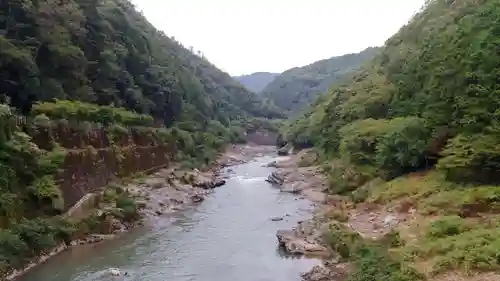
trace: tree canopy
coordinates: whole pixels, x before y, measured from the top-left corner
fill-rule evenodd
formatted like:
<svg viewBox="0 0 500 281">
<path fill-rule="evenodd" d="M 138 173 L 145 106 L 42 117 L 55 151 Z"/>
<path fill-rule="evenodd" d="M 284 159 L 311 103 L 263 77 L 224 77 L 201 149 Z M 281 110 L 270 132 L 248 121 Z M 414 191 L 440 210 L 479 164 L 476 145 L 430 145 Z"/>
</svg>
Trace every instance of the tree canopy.
<svg viewBox="0 0 500 281">
<path fill-rule="evenodd" d="M 432 157 L 440 157 L 438 168 L 446 170 L 449 175 L 461 174 L 462 179 L 468 174 L 476 180 L 487 178 L 493 181 L 492 172 L 500 171 L 496 148 L 490 141 L 498 137 L 498 109 L 500 105 L 497 82 L 498 70 L 498 26 L 494 24 L 498 19 L 500 7 L 495 1 L 449 0 L 434 0 L 427 3 L 424 9 L 396 34 L 388 40 L 379 54 L 368 64 L 351 77 L 334 87 L 304 114 L 293 122 L 288 131 L 289 139 L 298 145 L 310 142 L 331 157 L 340 157 L 347 151 L 352 156 L 352 150 L 346 149 L 354 137 L 361 138 L 355 150 L 381 154 L 395 154 L 383 161 L 385 168 L 401 166 L 405 163 L 416 167 L 420 165 L 417 160 Z M 384 130 L 387 124 L 397 124 L 399 134 L 392 130 Z M 489 167 L 482 173 L 473 173 L 480 167 Z M 395 152 L 397 146 L 406 151 Z M 386 161 L 392 157 L 392 164 Z M 470 169 L 470 173 L 463 172 Z"/>
<path fill-rule="evenodd" d="M 64 1 L 48 0 L 16 0 L 0 2 L 0 11 L 4 14 L 0 18 L 0 91 L 11 104 L 26 114 L 36 101 L 50 101 L 54 99 L 67 99 L 123 107 L 162 120 L 167 125 L 186 119 L 204 120 L 213 119 L 227 125 L 229 121 L 249 117 L 276 117 L 281 115 L 271 106 L 263 102 L 259 96 L 246 89 L 227 74 L 221 71 L 203 57 L 188 50 L 174 40 L 152 26 L 134 7 L 128 0 L 68 0 Z"/>
</svg>

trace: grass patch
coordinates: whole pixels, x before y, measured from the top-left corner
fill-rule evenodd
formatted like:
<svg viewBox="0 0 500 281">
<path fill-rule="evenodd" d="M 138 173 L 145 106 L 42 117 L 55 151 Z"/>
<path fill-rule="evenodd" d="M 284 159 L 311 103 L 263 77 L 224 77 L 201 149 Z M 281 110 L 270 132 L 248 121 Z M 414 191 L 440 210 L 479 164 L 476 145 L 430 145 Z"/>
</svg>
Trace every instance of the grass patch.
<svg viewBox="0 0 500 281">
<path fill-rule="evenodd" d="M 344 261 L 353 261 L 355 268 L 354 272 L 349 277 L 348 281 L 378 281 L 382 280 L 397 281 L 414 281 L 424 279 L 416 271 L 395 260 L 388 254 L 387 247 L 387 243 L 393 244 L 396 237 L 400 237 L 397 234 L 389 235 L 385 241 L 364 241 L 360 235 L 349 230 L 339 224 L 332 224 L 328 232 L 324 234 L 323 239 L 330 249 L 339 254 Z"/>
<path fill-rule="evenodd" d="M 465 232 L 470 230 L 474 225 L 465 219 L 458 216 L 447 216 L 439 219 L 430 224 L 426 232 L 426 237 L 430 239 L 435 238 L 441 238 L 458 235 Z"/>
<path fill-rule="evenodd" d="M 404 198 L 409 198 L 416 201 L 419 199 L 424 198 L 451 187 L 453 184 L 445 182 L 443 174 L 436 172 L 429 172 L 428 174 L 420 175 L 409 175 L 397 178 L 391 181 L 382 183 L 373 188 L 369 201 L 384 204 L 396 200 Z"/>
<path fill-rule="evenodd" d="M 484 186 L 462 185 L 447 181 L 442 173 L 436 171 L 432 171 L 426 174 L 412 174 L 402 177 L 397 178 L 391 181 L 380 184 L 372 188 L 368 201 L 381 204 L 385 204 L 402 199 L 411 201 L 418 204 L 420 212 L 424 214 L 459 215 L 467 217 L 476 215 L 478 213 L 495 213 L 500 212 L 500 186 Z"/>
<path fill-rule="evenodd" d="M 426 279 L 422 275 L 418 273 L 412 268 L 406 266 L 390 257 L 385 249 L 378 246 L 366 244 L 360 247 L 356 254 L 354 262 L 355 268 L 354 272 L 349 277 L 347 281 L 378 281 L 382 280 L 387 281 L 416 281 Z"/>
<path fill-rule="evenodd" d="M 445 227 L 441 226 L 437 227 L 439 230 L 437 233 L 442 238 L 426 237 L 419 244 L 407 248 L 405 254 L 408 259 L 413 260 L 430 260 L 432 263 L 431 273 L 435 274 L 445 272 L 451 270 L 460 270 L 467 274 L 471 274 L 475 271 L 491 271 L 500 269 L 500 255 L 498 251 L 500 248 L 500 228 L 486 229 L 478 228 L 467 230 L 462 230 L 463 232 L 457 233 L 461 231 L 453 222 L 453 226 L 449 226 Z M 436 224 L 435 222 L 427 233 L 431 235 L 436 235 Z"/>
<path fill-rule="evenodd" d="M 422 202 L 423 212 L 427 214 L 442 214 L 446 215 L 455 214 L 459 214 L 462 216 L 474 216 L 478 213 L 498 213 L 500 210 L 500 186 L 456 186 L 452 189 L 447 190 L 431 195 Z"/>
</svg>

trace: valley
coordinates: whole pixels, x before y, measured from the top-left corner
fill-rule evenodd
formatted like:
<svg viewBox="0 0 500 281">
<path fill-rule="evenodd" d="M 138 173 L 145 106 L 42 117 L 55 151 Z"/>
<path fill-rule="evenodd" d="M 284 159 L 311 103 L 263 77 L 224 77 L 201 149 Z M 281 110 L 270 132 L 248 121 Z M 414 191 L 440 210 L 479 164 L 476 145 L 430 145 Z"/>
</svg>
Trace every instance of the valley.
<svg viewBox="0 0 500 281">
<path fill-rule="evenodd" d="M 0 157 L 0 279 L 29 281 L 136 280 L 191 280 L 416 281 L 500 281 L 498 252 L 499 234 L 500 163 L 498 109 L 498 44 L 500 4 L 492 0 L 430 0 L 382 45 L 317 61 L 278 73 L 262 71 L 236 77 L 220 69 L 202 53 L 152 25 L 138 8 L 127 0 L 22 0 L 0 2 Z M 276 52 L 276 69 L 301 55 L 276 46 L 278 35 L 260 50 Z M 256 54 L 245 54 L 240 63 L 258 62 L 270 66 Z M 199 37 L 212 44 L 220 34 L 200 31 Z M 257 2 L 242 10 L 249 13 L 257 11 Z M 304 53 L 321 50 L 311 43 Z M 335 38 L 337 44 L 347 44 L 347 38 Z M 302 40 L 313 40 L 312 33 L 303 34 Z M 213 9 L 214 19 L 225 14 Z M 239 12 L 241 7 L 224 6 Z M 351 38 L 365 38 L 360 32 Z M 248 37 L 259 38 L 265 31 Z M 371 23 L 355 18 L 368 27 Z M 220 41 L 219 48 L 230 44 Z"/>
</svg>

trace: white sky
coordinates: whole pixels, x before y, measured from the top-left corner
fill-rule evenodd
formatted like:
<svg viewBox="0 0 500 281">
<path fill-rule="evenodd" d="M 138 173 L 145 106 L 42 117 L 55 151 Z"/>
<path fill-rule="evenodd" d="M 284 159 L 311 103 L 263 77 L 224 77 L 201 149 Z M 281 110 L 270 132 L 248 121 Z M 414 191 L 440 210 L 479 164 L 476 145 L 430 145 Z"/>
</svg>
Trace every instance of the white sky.
<svg viewBox="0 0 500 281">
<path fill-rule="evenodd" d="M 213 64 L 232 75 L 247 74 L 260 71 L 281 72 L 293 67 L 306 65 L 318 60 L 360 51 L 370 46 L 380 46 L 403 25 L 421 8 L 426 0 L 132 0 L 138 9 L 143 12 L 150 22 L 169 36 L 173 36 L 186 47 L 192 46 L 196 50 L 200 50 Z"/>
</svg>

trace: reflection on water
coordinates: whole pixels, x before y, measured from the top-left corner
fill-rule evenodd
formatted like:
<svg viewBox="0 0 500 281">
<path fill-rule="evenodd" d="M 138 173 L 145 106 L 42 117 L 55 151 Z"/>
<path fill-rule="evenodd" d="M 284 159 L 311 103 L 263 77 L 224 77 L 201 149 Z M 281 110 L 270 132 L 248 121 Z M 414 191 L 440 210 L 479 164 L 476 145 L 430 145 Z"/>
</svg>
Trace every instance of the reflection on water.
<svg viewBox="0 0 500 281">
<path fill-rule="evenodd" d="M 300 280 L 300 274 L 315 265 L 318 261 L 284 254 L 283 250 L 278 247 L 275 234 L 277 229 L 291 227 L 310 213 L 311 207 L 309 202 L 295 199 L 293 195 L 280 193 L 264 181 L 273 168 L 262 167 L 277 158 L 261 157 L 256 161 L 230 168 L 226 185 L 218 189 L 199 205 L 174 216 L 157 218 L 151 225 L 135 229 L 117 239 L 98 244 L 75 248 L 54 258 L 23 277 L 21 281 L 99 281 L 103 280 L 156 281 L 235 281 L 289 281 Z M 129 274 L 111 279 L 108 270 L 113 267 Z M 283 221 L 273 222 L 269 218 L 289 214 Z"/>
</svg>

